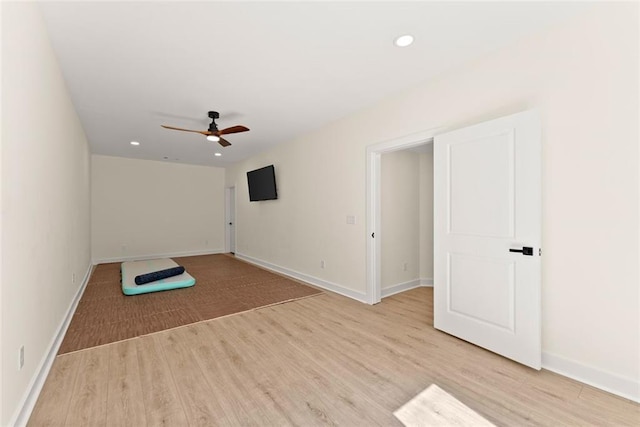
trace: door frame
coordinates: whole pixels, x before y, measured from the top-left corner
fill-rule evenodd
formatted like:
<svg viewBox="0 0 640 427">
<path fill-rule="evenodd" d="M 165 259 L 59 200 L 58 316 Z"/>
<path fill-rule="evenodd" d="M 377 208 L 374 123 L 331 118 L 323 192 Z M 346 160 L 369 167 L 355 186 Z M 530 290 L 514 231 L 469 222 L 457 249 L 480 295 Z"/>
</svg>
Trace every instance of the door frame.
<svg viewBox="0 0 640 427">
<path fill-rule="evenodd" d="M 236 227 L 235 215 L 237 203 L 236 204 L 235 184 L 234 186 L 225 187 L 225 252 L 229 253 L 231 249 L 231 226 L 229 226 L 229 222 L 231 218 L 231 193 L 233 190 L 234 198 L 234 203 L 233 209 L 234 213 L 234 217 L 233 222 Z M 237 228 L 234 228 L 234 240 L 237 246 Z"/>
<path fill-rule="evenodd" d="M 444 128 L 431 129 L 381 142 L 366 146 L 366 222 L 367 226 L 366 287 L 365 299 L 367 303 L 372 305 L 381 302 L 381 241 L 382 237 L 381 230 L 381 154 L 412 148 L 416 146 L 432 142 L 437 133 L 443 132 Z M 376 237 L 371 238 L 374 232 Z"/>
</svg>

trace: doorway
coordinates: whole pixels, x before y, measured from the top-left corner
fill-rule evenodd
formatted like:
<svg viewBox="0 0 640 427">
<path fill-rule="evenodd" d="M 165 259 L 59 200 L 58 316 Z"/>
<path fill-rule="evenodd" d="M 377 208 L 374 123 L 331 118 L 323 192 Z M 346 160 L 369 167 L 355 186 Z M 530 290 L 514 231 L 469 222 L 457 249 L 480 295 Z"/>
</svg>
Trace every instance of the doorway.
<svg viewBox="0 0 640 427">
<path fill-rule="evenodd" d="M 236 235 L 235 206 L 235 187 L 228 187 L 225 191 L 225 202 L 226 210 L 225 217 L 226 221 L 225 228 L 226 231 L 225 236 L 225 248 L 227 253 L 235 254 L 236 250 Z"/>
<path fill-rule="evenodd" d="M 383 298 L 421 286 L 431 286 L 433 282 L 433 143 L 427 143 L 415 147 L 382 153 L 381 158 L 380 236 L 381 246 L 381 297 Z"/>
<path fill-rule="evenodd" d="M 432 130 L 373 145 L 367 148 L 367 284 L 366 301 L 372 305 L 381 301 L 382 230 L 381 225 L 381 155 L 433 141 L 434 230 L 434 327 L 438 329 L 536 369 L 541 366 L 541 253 L 541 127 L 538 112 L 531 110 L 445 132 Z"/>
<path fill-rule="evenodd" d="M 367 278 L 366 301 L 370 304 L 375 304 L 381 302 L 382 292 L 382 261 L 381 208 L 382 182 L 381 178 L 382 154 L 413 148 L 432 143 L 437 129 L 434 129 L 372 145 L 367 148 L 367 224 L 369 237 L 367 241 Z"/>
</svg>

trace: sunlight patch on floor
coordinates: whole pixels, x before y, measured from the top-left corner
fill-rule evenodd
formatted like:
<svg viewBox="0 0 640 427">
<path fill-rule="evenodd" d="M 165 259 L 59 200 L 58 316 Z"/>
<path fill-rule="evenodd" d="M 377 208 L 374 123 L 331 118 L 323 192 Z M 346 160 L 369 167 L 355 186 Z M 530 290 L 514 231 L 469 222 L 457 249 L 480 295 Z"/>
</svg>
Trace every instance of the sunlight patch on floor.
<svg viewBox="0 0 640 427">
<path fill-rule="evenodd" d="M 440 388 L 436 384 L 432 384 L 393 413 L 395 417 L 408 427 L 437 426 L 495 426 L 470 408 Z"/>
</svg>

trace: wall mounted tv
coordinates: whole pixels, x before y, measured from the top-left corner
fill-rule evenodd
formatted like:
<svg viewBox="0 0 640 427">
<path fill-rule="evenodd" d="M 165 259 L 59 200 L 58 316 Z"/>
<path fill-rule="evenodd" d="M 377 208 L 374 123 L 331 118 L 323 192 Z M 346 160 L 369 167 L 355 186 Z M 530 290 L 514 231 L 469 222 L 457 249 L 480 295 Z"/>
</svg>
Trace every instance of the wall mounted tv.
<svg viewBox="0 0 640 427">
<path fill-rule="evenodd" d="M 262 168 L 247 172 L 247 177 L 250 201 L 257 201 L 277 199 L 277 195 L 276 186 L 274 166 L 270 165 Z"/>
</svg>

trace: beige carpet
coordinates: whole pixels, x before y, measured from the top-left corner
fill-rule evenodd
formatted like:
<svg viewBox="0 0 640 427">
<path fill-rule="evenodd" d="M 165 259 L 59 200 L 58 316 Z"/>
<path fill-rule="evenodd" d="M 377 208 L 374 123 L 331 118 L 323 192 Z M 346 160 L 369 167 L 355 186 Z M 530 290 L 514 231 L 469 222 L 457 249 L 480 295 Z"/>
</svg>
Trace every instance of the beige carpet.
<svg viewBox="0 0 640 427">
<path fill-rule="evenodd" d="M 122 295 L 120 280 L 120 263 L 102 264 L 96 267 L 81 298 L 58 354 L 67 353 L 206 320 L 319 294 L 321 291 L 238 260 L 230 256 L 221 254 L 178 258 L 172 258 L 197 280 L 194 287 L 133 296 Z"/>
<path fill-rule="evenodd" d="M 406 427 L 448 426 L 462 426 L 495 427 L 492 423 L 488 421 L 470 408 L 434 384 L 432 384 L 398 410 L 394 412 L 394 416 L 400 420 Z"/>
</svg>

